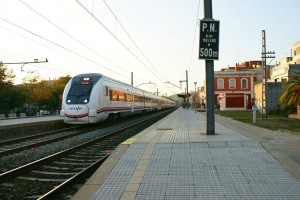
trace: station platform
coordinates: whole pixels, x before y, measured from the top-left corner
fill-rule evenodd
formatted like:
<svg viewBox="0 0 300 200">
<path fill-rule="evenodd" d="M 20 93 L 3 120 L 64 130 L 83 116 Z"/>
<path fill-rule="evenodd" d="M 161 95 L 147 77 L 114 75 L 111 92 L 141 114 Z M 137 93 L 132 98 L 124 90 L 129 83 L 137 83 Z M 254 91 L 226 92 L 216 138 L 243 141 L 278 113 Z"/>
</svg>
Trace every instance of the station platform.
<svg viewBox="0 0 300 200">
<path fill-rule="evenodd" d="M 120 145 L 77 193 L 73 196 L 73 200 L 85 199 L 102 200 L 165 199 L 185 199 L 194 200 L 202 199 L 206 200 L 213 199 L 227 200 L 238 199 L 263 199 L 300 200 L 300 164 L 279 148 L 283 141 L 296 140 L 300 142 L 299 136 L 289 135 L 289 139 L 277 139 L 273 136 L 280 137 L 280 133 L 248 125 L 226 118 L 216 116 L 215 135 L 206 135 L 206 113 L 197 112 L 180 108 L 174 112 Z M 271 139 L 266 140 L 266 133 Z M 294 148 L 299 148 L 297 143 Z M 286 166 L 281 165 L 286 162 Z M 253 138 L 248 135 L 253 135 Z"/>
<path fill-rule="evenodd" d="M 52 116 L 30 117 L 19 118 L 7 119 L 1 119 L 0 122 L 0 140 L 9 140 L 11 139 L 23 137 L 44 132 L 50 131 L 54 129 L 58 129 L 62 128 L 67 127 L 67 125 L 63 123 L 63 119 L 59 116 L 57 115 L 56 116 Z"/>
<path fill-rule="evenodd" d="M 0 120 L 0 128 L 3 127 L 18 125 L 27 124 L 29 123 L 42 122 L 52 121 L 63 120 L 59 115 L 54 115 L 56 116 L 51 116 L 33 117 L 16 118 L 10 119 L 6 119 Z"/>
</svg>

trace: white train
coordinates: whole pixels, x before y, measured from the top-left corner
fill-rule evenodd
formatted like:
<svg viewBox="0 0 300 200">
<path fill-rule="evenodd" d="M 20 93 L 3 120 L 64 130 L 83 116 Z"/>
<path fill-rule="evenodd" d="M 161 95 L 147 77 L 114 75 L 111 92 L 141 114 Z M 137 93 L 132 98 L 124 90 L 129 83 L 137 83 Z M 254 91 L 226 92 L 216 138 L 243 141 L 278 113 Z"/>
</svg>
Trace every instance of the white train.
<svg viewBox="0 0 300 200">
<path fill-rule="evenodd" d="M 93 73 L 88 73 L 75 76 L 68 82 L 64 90 L 62 102 L 62 109 L 60 114 L 63 118 L 65 123 L 72 124 L 82 124 L 95 123 L 106 120 L 111 115 L 119 116 L 123 115 L 127 115 L 150 110 L 157 110 L 174 107 L 176 106 L 176 102 L 153 94 L 105 76 L 101 74 Z"/>
</svg>

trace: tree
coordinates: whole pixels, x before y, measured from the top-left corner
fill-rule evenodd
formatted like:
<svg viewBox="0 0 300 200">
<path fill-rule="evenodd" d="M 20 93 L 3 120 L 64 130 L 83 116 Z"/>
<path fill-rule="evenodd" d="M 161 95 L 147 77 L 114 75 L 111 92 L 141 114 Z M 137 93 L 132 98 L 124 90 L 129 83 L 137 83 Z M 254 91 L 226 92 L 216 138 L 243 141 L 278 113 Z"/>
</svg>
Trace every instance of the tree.
<svg viewBox="0 0 300 200">
<path fill-rule="evenodd" d="M 34 115 L 35 111 L 36 113 L 38 109 L 37 107 L 38 103 L 37 102 L 37 97 L 34 95 L 37 93 L 37 89 L 36 88 L 38 84 L 38 80 L 40 79 L 38 75 L 30 75 L 32 76 L 28 76 L 23 79 L 22 88 L 25 94 L 26 94 L 27 110 L 27 114 L 30 115 Z"/>
<path fill-rule="evenodd" d="M 7 112 L 11 110 L 12 108 L 9 103 L 12 91 L 14 89 L 13 84 L 13 80 L 14 82 L 15 75 L 13 75 L 13 71 L 12 70 L 8 70 L 3 64 L 1 60 L 0 65 L 0 112 Z"/>
<path fill-rule="evenodd" d="M 7 95 L 8 103 L 7 103 L 9 108 L 11 109 L 15 109 L 15 111 L 24 112 L 23 107 L 26 101 L 26 95 L 20 86 L 18 86 L 14 85 L 12 89 Z"/>
<path fill-rule="evenodd" d="M 38 110 L 42 109 L 47 108 L 48 103 L 50 98 L 51 98 L 51 89 L 49 81 L 48 81 L 43 80 L 33 85 L 32 92 L 32 97 L 33 97 L 36 109 Z"/>
<path fill-rule="evenodd" d="M 283 88 L 286 88 L 285 92 L 284 92 L 280 98 L 279 97 L 278 103 L 283 106 L 284 110 L 285 109 L 289 107 L 296 107 L 300 105 L 300 73 L 299 71 L 296 75 L 289 77 L 288 81 L 283 84 Z"/>
<path fill-rule="evenodd" d="M 61 108 L 61 100 L 64 89 L 66 85 L 71 78 L 72 77 L 68 75 L 66 76 L 58 78 L 60 79 L 55 80 L 51 86 L 51 92 L 52 94 L 50 99 L 49 100 L 49 107 L 51 110 L 55 110 L 59 111 Z"/>
</svg>

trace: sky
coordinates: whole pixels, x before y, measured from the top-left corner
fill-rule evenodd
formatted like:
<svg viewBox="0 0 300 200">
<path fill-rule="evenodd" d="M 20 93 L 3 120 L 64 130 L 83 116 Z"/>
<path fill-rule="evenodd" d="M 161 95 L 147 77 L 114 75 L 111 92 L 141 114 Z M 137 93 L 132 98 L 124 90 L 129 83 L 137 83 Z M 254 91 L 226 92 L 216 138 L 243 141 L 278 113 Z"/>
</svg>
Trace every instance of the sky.
<svg viewBox="0 0 300 200">
<path fill-rule="evenodd" d="M 196 81 L 196 87 L 204 86 L 205 76 L 205 60 L 198 60 L 199 46 L 199 20 L 204 19 L 204 8 L 203 1 L 195 0 L 42 0 L 0 0 L 0 60 L 5 63 L 32 62 L 36 59 L 47 62 L 28 64 L 6 64 L 7 69 L 12 69 L 16 76 L 15 83 L 21 83 L 24 77 L 37 75 L 42 79 L 56 79 L 62 76 L 86 73 L 99 73 L 124 82 L 131 85 L 131 71 L 133 75 L 133 85 L 145 90 L 168 96 L 184 92 L 186 87 L 186 82 L 179 83 L 186 80 L 186 70 L 188 73 L 189 91 L 194 91 Z M 219 52 L 219 60 L 214 61 L 214 70 L 218 71 L 222 68 L 251 60 L 261 60 L 262 38 L 262 30 L 266 30 L 266 45 L 267 51 L 275 51 L 276 58 L 270 62 L 274 64 L 285 56 L 290 56 L 292 45 L 300 40 L 299 12 L 300 0 L 212 0 L 213 12 L 213 18 L 220 21 Z"/>
</svg>

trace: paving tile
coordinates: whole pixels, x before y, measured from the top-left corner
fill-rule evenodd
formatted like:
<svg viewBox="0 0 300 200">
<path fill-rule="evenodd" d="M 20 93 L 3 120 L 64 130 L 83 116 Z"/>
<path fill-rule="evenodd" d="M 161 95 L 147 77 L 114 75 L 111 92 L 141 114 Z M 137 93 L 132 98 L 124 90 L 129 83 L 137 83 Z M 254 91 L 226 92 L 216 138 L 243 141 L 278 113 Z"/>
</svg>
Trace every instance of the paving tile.
<svg viewBox="0 0 300 200">
<path fill-rule="evenodd" d="M 130 146 L 118 163 L 91 199 L 124 199 L 128 198 L 141 199 L 180 199 L 190 199 L 221 200 L 244 199 L 248 200 L 289 199 L 300 199 L 300 182 L 289 174 L 260 143 L 242 135 L 216 122 L 216 136 L 205 136 L 206 118 L 204 114 L 180 109 L 135 136 L 137 140 Z"/>
</svg>

